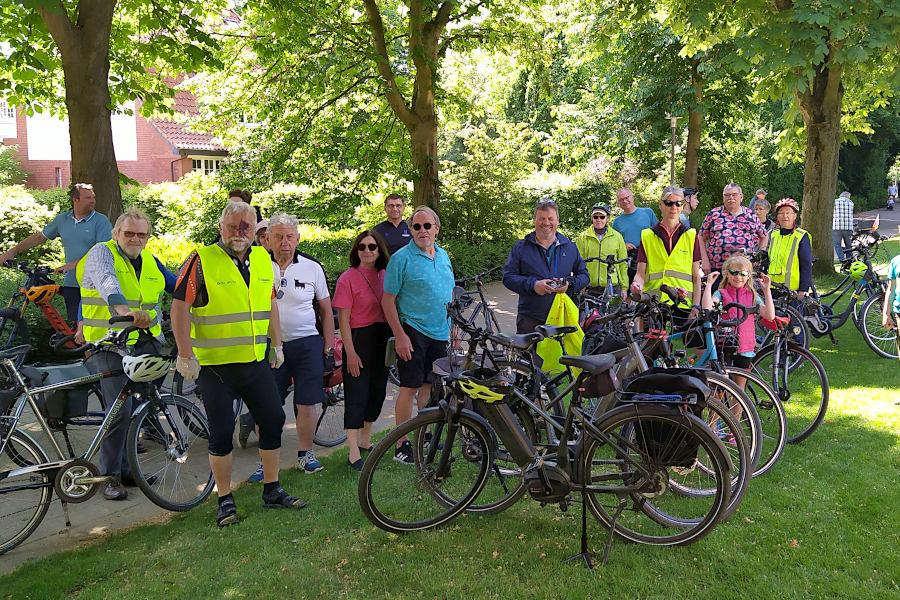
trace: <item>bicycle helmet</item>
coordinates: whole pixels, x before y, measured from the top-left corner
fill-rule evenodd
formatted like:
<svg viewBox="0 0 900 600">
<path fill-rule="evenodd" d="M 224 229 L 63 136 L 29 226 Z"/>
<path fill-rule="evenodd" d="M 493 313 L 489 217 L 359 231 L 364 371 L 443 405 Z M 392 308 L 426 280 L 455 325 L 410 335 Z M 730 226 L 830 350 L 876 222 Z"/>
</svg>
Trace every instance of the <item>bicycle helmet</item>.
<svg viewBox="0 0 900 600">
<path fill-rule="evenodd" d="M 469 371 L 465 371 L 459 374 L 457 381 L 460 390 L 466 395 L 474 399 L 483 401 L 487 403 L 494 403 L 504 400 L 509 393 L 511 386 L 509 381 L 497 372 L 489 369 L 477 369 Z"/>
<path fill-rule="evenodd" d="M 798 203 L 794 199 L 790 198 L 784 198 L 777 202 L 775 206 L 774 212 L 776 215 L 781 207 L 787 206 L 793 209 L 797 215 L 801 212 Z"/>
<path fill-rule="evenodd" d="M 144 354 L 136 356 L 125 356 L 122 361 L 123 369 L 130 380 L 137 382 L 151 382 L 166 375 L 173 363 L 170 359 L 159 356 L 148 354 Z"/>
<path fill-rule="evenodd" d="M 56 284 L 49 285 L 42 285 L 23 288 L 23 291 L 27 299 L 36 304 L 48 302 L 58 293 L 60 286 Z"/>
<path fill-rule="evenodd" d="M 849 273 L 852 278 L 857 281 L 861 280 L 866 274 L 868 270 L 868 266 L 864 262 L 856 260 L 852 263 L 849 268 Z"/>
</svg>

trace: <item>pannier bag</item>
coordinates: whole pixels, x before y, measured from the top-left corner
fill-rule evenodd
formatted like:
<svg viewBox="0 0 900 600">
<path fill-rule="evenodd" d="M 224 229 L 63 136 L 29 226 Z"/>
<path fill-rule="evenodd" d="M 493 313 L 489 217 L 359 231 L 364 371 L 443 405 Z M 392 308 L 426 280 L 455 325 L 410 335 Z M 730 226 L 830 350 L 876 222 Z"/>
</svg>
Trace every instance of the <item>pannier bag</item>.
<svg viewBox="0 0 900 600">
<path fill-rule="evenodd" d="M 75 417 L 85 416 L 88 411 L 88 396 L 91 389 L 89 385 L 54 391 L 37 395 L 36 402 L 43 416 L 49 420 L 57 422 L 65 422 Z M 24 366 L 19 370 L 30 380 L 29 385 L 33 387 L 46 386 L 82 377 L 92 375 L 82 363 L 71 363 L 62 365 L 32 366 Z"/>
<path fill-rule="evenodd" d="M 688 404 L 690 409 L 699 418 L 706 407 L 706 400 L 710 393 L 704 370 L 685 368 L 670 369 L 654 367 L 644 372 L 636 374 L 625 381 L 619 394 L 620 403 L 667 403 Z M 685 430 L 668 422 L 649 419 L 639 421 L 634 432 L 634 437 L 637 447 L 648 456 L 653 463 L 669 467 L 690 467 L 695 463 L 700 441 L 694 436 L 685 435 Z"/>
</svg>

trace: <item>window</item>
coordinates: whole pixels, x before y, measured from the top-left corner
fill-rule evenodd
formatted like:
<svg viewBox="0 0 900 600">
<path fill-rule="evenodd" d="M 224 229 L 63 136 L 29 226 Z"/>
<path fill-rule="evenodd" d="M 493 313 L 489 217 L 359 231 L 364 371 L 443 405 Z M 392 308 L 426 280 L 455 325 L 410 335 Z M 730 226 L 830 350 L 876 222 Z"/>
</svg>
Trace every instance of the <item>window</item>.
<svg viewBox="0 0 900 600">
<path fill-rule="evenodd" d="M 56 167 L 55 170 L 55 175 L 56 187 L 60 188 L 63 187 L 62 172 L 60 167 Z"/>
<path fill-rule="evenodd" d="M 222 167 L 223 160 L 219 159 L 196 158 L 192 158 L 192 171 L 201 171 L 206 175 L 215 175 Z"/>
<path fill-rule="evenodd" d="M 16 113 L 15 108 L 8 105 L 6 101 L 0 100 L 0 121 L 15 121 L 16 117 Z"/>
</svg>

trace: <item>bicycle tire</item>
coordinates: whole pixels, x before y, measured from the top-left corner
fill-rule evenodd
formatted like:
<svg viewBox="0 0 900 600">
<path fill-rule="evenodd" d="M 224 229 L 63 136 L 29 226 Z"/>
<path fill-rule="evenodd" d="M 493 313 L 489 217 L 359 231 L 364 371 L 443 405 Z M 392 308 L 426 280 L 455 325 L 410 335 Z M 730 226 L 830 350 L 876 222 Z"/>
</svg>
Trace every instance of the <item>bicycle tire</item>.
<svg viewBox="0 0 900 600">
<path fill-rule="evenodd" d="M 736 404 L 740 406 L 740 416 L 741 431 L 746 437 L 750 444 L 750 459 L 754 473 L 757 468 L 762 450 L 762 424 L 756 407 L 747 394 L 734 382 L 726 375 L 714 372 L 707 372 L 707 383 L 712 391 L 711 397 L 731 408 Z"/>
<path fill-rule="evenodd" d="M 790 318 L 789 326 L 794 327 L 799 327 L 800 331 L 791 338 L 791 341 L 808 349 L 810 345 L 812 337 L 810 330 L 809 325 L 797 309 L 792 306 L 776 306 L 776 316 L 786 316 Z M 757 347 L 764 347 L 771 344 L 776 333 L 768 329 L 763 328 L 757 320 Z"/>
<path fill-rule="evenodd" d="M 827 411 L 830 390 L 826 371 L 820 361 L 808 350 L 788 342 L 783 349 L 784 356 L 779 359 L 777 366 L 774 357 L 777 345 L 773 344 L 761 350 L 754 359 L 753 368 L 772 388 L 782 402 L 786 414 L 787 424 L 787 442 L 793 444 L 799 443 L 806 439 L 816 430 L 823 420 Z M 793 380 L 793 390 L 790 384 Z"/>
<path fill-rule="evenodd" d="M 667 546 L 691 544 L 706 536 L 718 522 L 728 504 L 730 492 L 730 474 L 729 461 L 721 443 L 698 416 L 671 407 L 629 404 L 611 410 L 594 423 L 595 427 L 618 445 L 609 445 L 590 430 L 586 431 L 579 452 L 578 482 L 590 484 L 595 478 L 603 483 L 638 490 L 615 493 L 587 490 L 587 502 L 592 514 L 601 524 L 623 540 L 643 544 Z M 689 497 L 669 492 L 670 468 L 634 442 L 635 431 L 650 431 L 661 425 L 670 426 L 673 437 L 676 433 L 684 440 L 688 435 L 698 442 L 698 453 L 708 456 L 708 463 L 713 473 L 709 480 L 716 491 L 709 496 Z M 649 503 L 656 510 L 671 515 L 674 507 L 690 506 L 696 517 L 678 519 L 688 525 L 682 528 L 674 528 L 661 524 L 646 513 Z M 631 465 L 639 465 L 650 474 L 649 478 L 633 471 Z M 613 513 L 620 509 L 621 513 L 616 520 Z M 599 472 L 595 477 L 595 466 Z M 614 480 L 621 476 L 621 482 Z"/>
<path fill-rule="evenodd" d="M 437 423 L 446 421 L 447 416 L 443 408 L 424 409 L 413 419 L 398 426 L 374 446 L 361 471 L 358 486 L 358 500 L 364 514 L 376 527 L 391 533 L 404 533 L 432 529 L 448 522 L 465 510 L 476 498 L 485 484 L 493 457 L 491 433 L 479 417 L 468 411 L 461 411 L 457 433 L 466 429 L 478 445 L 470 454 L 452 457 L 450 475 L 439 480 L 435 479 L 435 462 L 445 449 L 452 454 L 463 447 L 445 438 L 431 438 L 441 449 L 416 458 L 414 465 L 401 463 L 393 459 L 396 443 L 409 435 L 413 435 L 413 448 L 419 443 L 417 438 Z M 458 485 L 456 476 L 468 474 L 470 478 Z M 444 427 L 441 433 L 445 436 L 449 435 L 450 428 Z M 424 516 L 413 514 L 420 510 L 431 513 Z"/>
<path fill-rule="evenodd" d="M 323 403 L 321 413 L 317 421 L 314 439 L 315 444 L 325 447 L 333 447 L 343 443 L 347 440 L 347 433 L 344 427 L 344 417 L 345 407 L 343 382 L 325 391 L 326 399 Z"/>
<path fill-rule="evenodd" d="M 873 352 L 882 358 L 897 359 L 900 355 L 900 334 L 897 329 L 886 329 L 882 324 L 883 295 L 875 295 L 867 299 L 862 308 L 859 320 L 859 328 L 866 343 Z"/>
<path fill-rule="evenodd" d="M 722 513 L 721 520 L 726 520 L 737 510 L 748 490 L 753 474 L 749 441 L 742 431 L 740 423 L 730 409 L 716 399 L 707 399 L 707 407 L 701 418 L 707 423 L 716 427 L 711 427 L 711 431 L 723 441 L 723 447 L 729 457 L 731 464 L 731 484 L 729 501 Z M 716 491 L 709 487 L 700 488 L 692 486 L 685 469 L 685 473 L 675 473 L 683 477 L 669 479 L 669 485 L 677 493 L 688 495 L 707 496 Z M 652 511 L 651 518 L 659 518 L 662 524 L 674 527 L 685 527 L 695 524 L 695 522 L 684 523 L 671 518 L 667 515 Z M 713 474 L 714 469 L 698 460 L 692 467 L 702 471 L 709 475 Z M 652 508 L 652 502 L 647 508 Z"/>
<path fill-rule="evenodd" d="M 756 408 L 760 419 L 762 439 L 760 454 L 752 477 L 758 477 L 769 471 L 780 459 L 787 441 L 787 420 L 785 410 L 781 401 L 772 389 L 757 373 L 728 365 L 724 370 L 729 377 L 740 376 L 748 380 L 743 389 Z"/>
<path fill-rule="evenodd" d="M 188 399 L 172 394 L 153 398 L 139 408 L 131 419 L 127 439 L 126 450 L 132 474 L 140 489 L 154 504 L 171 511 L 181 512 L 189 510 L 204 501 L 212 491 L 214 483 L 208 460 L 208 448 L 209 430 L 205 415 Z M 143 434 L 144 452 L 138 455 L 137 449 L 139 437 Z"/>
<path fill-rule="evenodd" d="M 9 349 L 18 345 L 26 345 L 30 343 L 30 334 L 26 320 L 21 317 L 19 311 L 13 308 L 2 308 L 0 311 L 0 350 Z M 23 364 L 26 356 L 22 354 L 16 361 L 17 368 Z"/>
<path fill-rule="evenodd" d="M 40 471 L 14 477 L 6 476 L 9 471 L 25 466 L 44 464 L 50 461 L 38 443 L 22 431 L 11 431 L 3 453 L 0 457 L 0 555 L 5 554 L 26 540 L 37 528 L 47 514 L 52 499 L 53 484 L 48 471 Z"/>
</svg>

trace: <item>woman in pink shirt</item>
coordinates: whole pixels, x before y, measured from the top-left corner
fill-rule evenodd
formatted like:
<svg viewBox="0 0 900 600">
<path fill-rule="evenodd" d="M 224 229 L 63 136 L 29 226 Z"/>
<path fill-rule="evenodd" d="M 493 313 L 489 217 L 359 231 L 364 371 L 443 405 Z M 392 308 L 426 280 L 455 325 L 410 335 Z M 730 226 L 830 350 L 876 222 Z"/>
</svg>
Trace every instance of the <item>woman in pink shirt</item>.
<svg viewBox="0 0 900 600">
<path fill-rule="evenodd" d="M 337 308 L 344 355 L 342 368 L 345 400 L 344 423 L 348 438 L 350 468 L 360 471 L 363 464 L 361 454 L 371 449 L 371 426 L 379 417 L 385 400 L 388 370 L 385 364 L 386 347 L 391 332 L 381 308 L 385 270 L 390 256 L 382 235 L 367 229 L 356 237 L 349 254 L 350 268 L 339 277 L 332 303 Z"/>
</svg>

